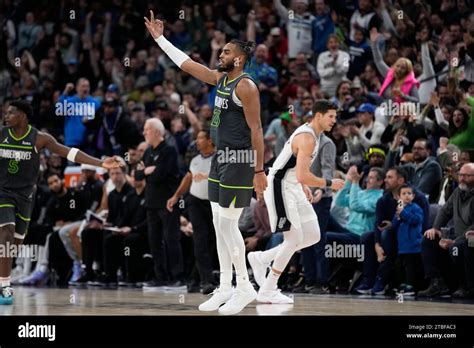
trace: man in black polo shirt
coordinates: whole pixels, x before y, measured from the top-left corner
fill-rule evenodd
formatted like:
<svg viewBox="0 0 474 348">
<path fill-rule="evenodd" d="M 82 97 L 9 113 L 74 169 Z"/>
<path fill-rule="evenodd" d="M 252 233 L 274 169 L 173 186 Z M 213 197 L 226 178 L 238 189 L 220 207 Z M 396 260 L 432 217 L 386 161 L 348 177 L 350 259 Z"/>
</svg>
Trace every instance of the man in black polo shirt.
<svg viewBox="0 0 474 348">
<path fill-rule="evenodd" d="M 142 161 L 137 167 L 135 174 L 135 180 L 147 179 L 145 193 L 147 208 L 148 234 L 150 247 L 154 262 L 155 280 L 144 284 L 144 289 L 148 289 L 168 285 L 180 286 L 184 285 L 181 280 L 183 269 L 183 259 L 180 241 L 179 210 L 175 209 L 171 212 L 166 209 L 167 200 L 173 195 L 179 184 L 178 154 L 175 148 L 168 145 L 164 140 L 165 129 L 163 124 L 158 118 L 153 118 L 146 121 L 144 128 L 145 141 L 150 145 L 145 152 Z"/>
</svg>

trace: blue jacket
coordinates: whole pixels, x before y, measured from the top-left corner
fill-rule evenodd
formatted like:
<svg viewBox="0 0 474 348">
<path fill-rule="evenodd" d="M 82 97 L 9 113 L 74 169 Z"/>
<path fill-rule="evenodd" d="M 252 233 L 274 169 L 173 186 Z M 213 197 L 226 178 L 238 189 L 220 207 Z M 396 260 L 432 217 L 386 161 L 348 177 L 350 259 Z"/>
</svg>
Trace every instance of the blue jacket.
<svg viewBox="0 0 474 348">
<path fill-rule="evenodd" d="M 376 210 L 376 225 L 374 226 L 375 236 L 375 241 L 378 242 L 380 241 L 381 231 L 376 227 L 379 225 L 385 220 L 392 221 L 395 215 L 398 202 L 392 196 L 391 192 L 387 192 L 377 201 Z M 414 189 L 415 197 L 413 203 L 415 203 L 422 209 L 423 213 L 423 221 L 422 228 L 424 232 L 429 228 L 429 205 L 428 201 L 426 197 L 423 193 L 416 189 Z"/>
<path fill-rule="evenodd" d="M 312 35 L 313 39 L 312 46 L 313 51 L 319 54 L 326 50 L 327 48 L 326 46 L 329 35 L 335 32 L 335 26 L 329 13 L 320 16 L 315 14 L 315 18 L 312 22 Z"/>
<path fill-rule="evenodd" d="M 84 99 L 80 99 L 77 94 L 73 96 L 67 96 L 63 95 L 58 99 L 58 103 L 56 103 L 56 115 L 64 117 L 64 133 L 65 145 L 70 147 L 75 146 L 83 146 L 86 142 L 86 127 L 83 122 L 83 117 L 94 118 L 95 113 L 101 107 L 101 103 L 91 96 L 88 96 Z M 84 114 L 77 114 L 76 111 L 91 111 L 83 105 L 88 104 L 94 105 L 95 110 L 94 115 Z M 60 109 L 64 105 L 74 111 L 71 116 L 70 112 L 65 114 L 65 110 Z M 82 108 L 76 108 L 76 104 L 83 104 Z M 62 112 L 58 112 L 59 109 Z"/>
<path fill-rule="evenodd" d="M 423 234 L 422 227 L 424 216 L 422 209 L 415 203 L 411 203 L 405 206 L 400 215 L 400 218 L 394 217 L 392 221 L 392 228 L 397 231 L 398 247 L 398 254 L 421 253 L 421 242 Z"/>
</svg>

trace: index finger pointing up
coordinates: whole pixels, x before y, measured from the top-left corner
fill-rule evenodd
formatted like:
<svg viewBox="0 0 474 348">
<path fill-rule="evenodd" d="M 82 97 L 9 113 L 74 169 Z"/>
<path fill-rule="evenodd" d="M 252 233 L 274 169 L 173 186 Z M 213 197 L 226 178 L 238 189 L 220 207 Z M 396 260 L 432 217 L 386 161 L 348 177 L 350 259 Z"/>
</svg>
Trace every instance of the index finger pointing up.
<svg viewBox="0 0 474 348">
<path fill-rule="evenodd" d="M 154 14 L 152 10 L 150 10 L 151 18 L 150 17 L 151 22 L 154 22 Z"/>
</svg>

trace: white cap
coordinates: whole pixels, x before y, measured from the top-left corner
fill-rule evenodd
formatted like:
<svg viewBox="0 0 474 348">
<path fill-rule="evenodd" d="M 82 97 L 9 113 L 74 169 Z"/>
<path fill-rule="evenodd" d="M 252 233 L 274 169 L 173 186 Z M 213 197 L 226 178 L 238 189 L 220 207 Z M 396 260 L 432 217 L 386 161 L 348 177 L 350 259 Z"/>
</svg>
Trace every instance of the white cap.
<svg viewBox="0 0 474 348">
<path fill-rule="evenodd" d="M 296 3 L 305 3 L 303 4 L 307 5 L 309 4 L 308 0 L 296 0 Z"/>
<path fill-rule="evenodd" d="M 91 165 L 87 164 L 81 164 L 81 170 L 87 170 L 96 171 L 96 166 Z"/>
</svg>

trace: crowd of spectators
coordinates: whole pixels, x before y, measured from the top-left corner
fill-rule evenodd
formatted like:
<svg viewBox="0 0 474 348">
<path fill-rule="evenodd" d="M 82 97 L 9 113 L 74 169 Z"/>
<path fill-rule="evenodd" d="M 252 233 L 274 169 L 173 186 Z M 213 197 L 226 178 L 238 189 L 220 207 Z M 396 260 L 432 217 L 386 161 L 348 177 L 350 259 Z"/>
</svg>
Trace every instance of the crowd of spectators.
<svg viewBox="0 0 474 348">
<path fill-rule="evenodd" d="M 348 291 L 381 295 L 393 290 L 406 295 L 435 296 L 450 294 L 460 298 L 474 298 L 474 6 L 471 0 L 385 0 L 333 1 L 283 0 L 180 1 L 176 2 L 119 0 L 35 1 L 4 0 L 0 5 L 0 102 L 2 114 L 12 99 L 27 99 L 35 109 L 31 124 L 69 146 L 77 147 L 94 156 L 123 155 L 129 166 L 98 175 L 93 167 L 82 167 L 81 179 L 74 188 L 64 186 L 65 167 L 73 165 L 44 150 L 34 210 L 25 244 L 42 246 L 38 262 L 17 259 L 12 281 L 25 285 L 62 284 L 100 286 L 188 287 L 189 291 L 211 292 L 216 285 L 218 267 L 212 221 L 205 190 L 207 158 L 213 151 L 208 132 L 216 89 L 179 70 L 148 35 L 142 19 L 151 9 L 165 20 L 165 37 L 196 61 L 215 69 L 221 48 L 234 37 L 258 43 L 247 71 L 256 81 L 260 91 L 267 169 L 293 131 L 310 117 L 314 99 L 328 98 L 338 106 L 338 119 L 312 169 L 321 176 L 345 178 L 347 184 L 339 193 L 315 189 L 313 205 L 320 216 L 322 239 L 315 249 L 295 254 L 282 280 L 284 290 L 320 294 Z M 271 233 L 265 203 L 255 200 L 244 212 L 239 223 L 248 251 L 270 249 L 283 239 Z M 327 252 L 339 244 L 363 251 L 360 258 Z"/>
</svg>

